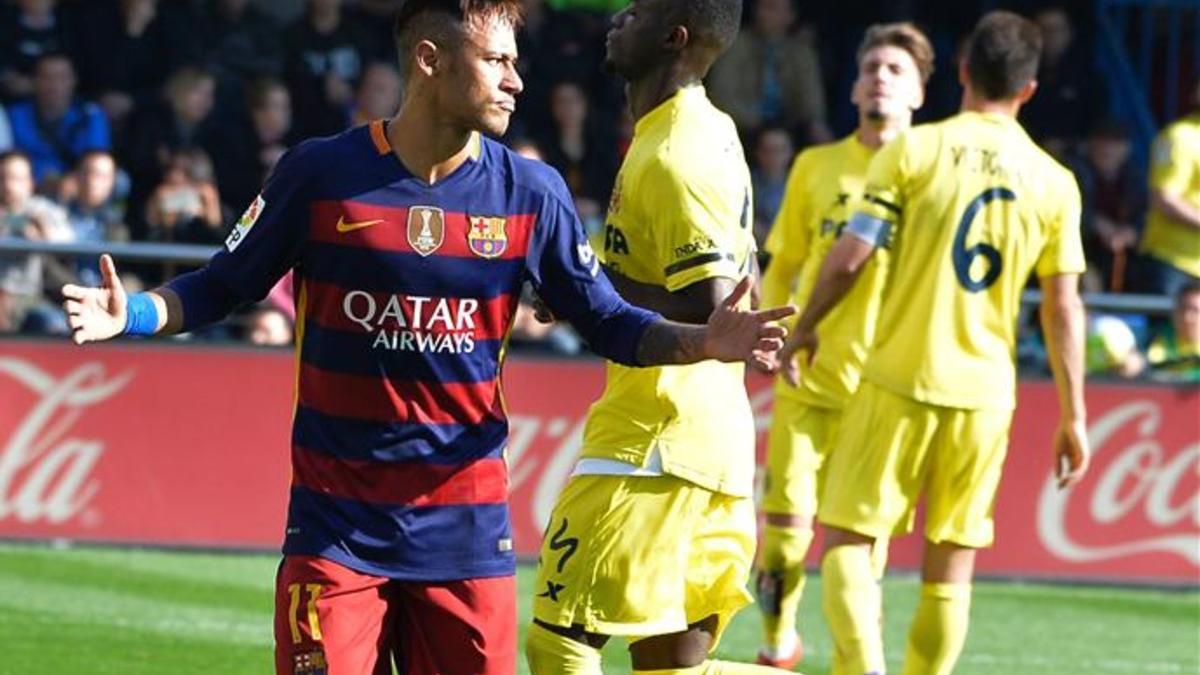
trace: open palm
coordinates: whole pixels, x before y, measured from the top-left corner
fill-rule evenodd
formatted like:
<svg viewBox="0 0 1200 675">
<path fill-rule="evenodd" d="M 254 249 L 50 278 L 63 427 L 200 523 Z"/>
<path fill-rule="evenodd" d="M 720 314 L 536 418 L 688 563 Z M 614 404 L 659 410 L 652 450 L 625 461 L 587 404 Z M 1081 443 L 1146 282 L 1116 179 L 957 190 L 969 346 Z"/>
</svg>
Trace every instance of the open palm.
<svg viewBox="0 0 1200 675">
<path fill-rule="evenodd" d="M 78 344 L 109 339 L 122 333 L 126 322 L 127 296 L 115 269 L 115 264 L 108 254 L 100 256 L 102 286 L 98 288 L 68 284 L 61 289 L 65 299 L 63 306 L 66 311 L 74 342 Z"/>
</svg>

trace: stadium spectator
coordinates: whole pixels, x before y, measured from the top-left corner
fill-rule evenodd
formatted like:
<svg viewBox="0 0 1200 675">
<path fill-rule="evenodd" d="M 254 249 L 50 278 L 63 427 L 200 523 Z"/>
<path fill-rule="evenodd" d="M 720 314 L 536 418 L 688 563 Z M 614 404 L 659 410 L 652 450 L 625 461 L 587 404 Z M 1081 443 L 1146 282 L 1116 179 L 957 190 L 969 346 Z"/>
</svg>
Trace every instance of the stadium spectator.
<svg viewBox="0 0 1200 675">
<path fill-rule="evenodd" d="M 1070 14 L 1062 6 L 1049 6 L 1038 10 L 1034 17 L 1043 34 L 1043 47 L 1038 76 L 1038 94 L 1022 113 L 1022 122 L 1036 140 L 1059 159 L 1067 156 L 1106 112 L 1107 96 L 1104 86 L 1105 79 L 1096 68 L 1088 45 L 1076 39 L 1076 31 Z"/>
<path fill-rule="evenodd" d="M 348 113 L 348 126 L 358 126 L 374 120 L 390 118 L 399 107 L 402 91 L 402 85 L 399 73 L 391 63 L 376 61 L 367 66 L 357 89 L 354 102 Z"/>
<path fill-rule="evenodd" d="M 246 341 L 255 346 L 286 346 L 291 344 L 293 340 L 294 329 L 291 319 L 282 311 L 268 303 L 260 303 L 246 316 L 244 333 Z"/>
<path fill-rule="evenodd" d="M 559 170 L 578 205 L 582 202 L 582 210 L 592 214 L 599 212 L 607 202 L 620 161 L 615 152 L 615 139 L 605 132 L 604 125 L 597 125 L 591 115 L 587 92 L 581 84 L 571 81 L 556 83 L 551 91 L 550 102 L 551 124 L 536 138 L 547 163 Z"/>
<path fill-rule="evenodd" d="M 1150 211 L 1140 249 L 1142 254 L 1141 289 L 1146 292 L 1175 296 L 1184 285 L 1200 281 L 1200 79 L 1194 93 L 1192 114 L 1165 128 L 1156 139 L 1152 150 L 1150 184 Z"/>
<path fill-rule="evenodd" d="M 0 238 L 58 242 L 70 241 L 72 237 L 64 210 L 47 198 L 34 194 L 35 183 L 30 159 L 22 151 L 10 151 L 0 154 Z M 64 334 L 66 325 L 56 308 L 46 302 L 43 291 L 46 257 L 42 255 L 0 254 L 0 333 L 14 331 Z"/>
<path fill-rule="evenodd" d="M 9 112 L 14 145 L 28 154 L 32 162 L 36 181 L 48 191 L 52 191 L 58 179 L 70 169 L 84 152 L 91 150 L 109 150 L 111 145 L 110 127 L 102 110 L 93 103 L 75 100 L 76 81 L 74 65 L 66 55 L 59 53 L 41 55 L 34 66 L 34 95 L 31 99 L 13 105 Z"/>
<path fill-rule="evenodd" d="M 345 14 L 340 0 L 307 0 L 304 13 L 287 28 L 285 35 L 285 77 L 295 105 L 295 127 L 300 136 L 325 135 L 342 131 L 346 125 L 346 111 L 353 102 L 355 88 L 368 61 L 380 54 L 371 33 L 354 18 Z"/>
<path fill-rule="evenodd" d="M 203 150 L 196 148 L 184 148 L 174 152 L 164 173 L 163 179 L 149 199 L 146 208 L 146 217 L 150 238 L 157 241 L 166 241 L 211 244 L 220 242 L 224 235 L 222 212 L 211 161 Z"/>
<path fill-rule="evenodd" d="M 136 108 L 152 104 L 157 100 L 168 77 L 193 58 L 197 50 L 194 18 L 183 3 L 160 4 L 159 0 L 99 0 L 80 5 L 77 21 L 88 29 L 79 31 L 72 37 L 75 44 L 72 54 L 78 67 L 83 91 L 103 108 L 115 128 L 120 131 Z"/>
<path fill-rule="evenodd" d="M 1190 282 L 1182 286 L 1176 294 L 1171 324 L 1152 340 L 1147 352 L 1147 357 L 1154 377 L 1161 379 L 1180 380 L 1195 383 L 1200 382 L 1200 283 Z"/>
<path fill-rule="evenodd" d="M 1112 292 L 1127 290 L 1136 264 L 1134 259 L 1147 205 L 1146 178 L 1143 172 L 1131 158 L 1132 145 L 1127 130 L 1119 123 L 1108 121 L 1100 124 L 1090 133 L 1082 151 L 1070 165 L 1080 185 L 1083 213 L 1083 244 L 1090 264 L 1088 274 L 1097 276 L 1100 290 Z"/>
<path fill-rule="evenodd" d="M 791 0 L 759 0 L 753 7 L 751 25 L 740 32 L 731 48 L 715 65 L 707 81 L 714 102 L 733 117 L 744 136 L 749 136 L 762 124 L 778 124 L 788 129 L 803 144 L 828 141 L 833 138 L 826 124 L 826 103 L 820 65 L 812 31 L 796 25 L 796 13 Z"/>
<path fill-rule="evenodd" d="M 133 181 L 133 193 L 130 200 L 135 213 L 139 213 L 154 188 L 161 180 L 176 151 L 189 148 L 204 147 L 219 135 L 212 118 L 215 99 L 216 79 L 210 72 L 193 66 L 185 66 L 172 74 L 165 83 L 160 99 L 137 112 L 132 123 L 137 133 L 130 134 L 124 145 L 123 162 Z M 139 223 L 137 234 L 139 239 L 143 233 Z"/>
<path fill-rule="evenodd" d="M 62 200 L 66 204 L 67 219 L 75 241 L 95 243 L 128 241 L 129 230 L 124 221 L 124 210 L 116 195 L 117 175 L 117 165 L 112 155 L 105 151 L 88 151 L 79 161 L 69 181 L 64 181 L 64 185 L 70 185 L 70 195 Z M 79 282 L 91 285 L 100 283 L 99 271 L 93 256 L 77 260 L 75 273 Z"/>
<path fill-rule="evenodd" d="M 215 162 L 219 187 L 223 199 L 235 212 L 244 209 L 261 189 L 264 179 L 296 137 L 292 130 L 292 101 L 288 89 L 276 78 L 263 78 L 249 84 L 245 98 L 247 110 L 227 131 L 214 138 L 208 149 Z"/>
<path fill-rule="evenodd" d="M 201 37 L 202 57 L 216 77 L 218 114 L 222 117 L 236 116 L 241 110 L 244 82 L 268 76 L 277 77 L 282 73 L 283 58 L 282 29 L 274 18 L 257 7 L 249 0 L 208 0 L 201 16 L 198 32 Z"/>
<path fill-rule="evenodd" d="M 15 7 L 0 7 L 0 99 L 12 100 L 26 97 L 33 93 L 33 72 L 36 61 L 45 54 L 65 51 L 67 44 L 65 25 L 56 6 L 56 0 L 17 0 Z"/>
<path fill-rule="evenodd" d="M 753 228 L 755 238 L 760 251 L 764 250 L 766 240 L 783 199 L 789 172 L 795 150 L 791 136 L 787 130 L 780 127 L 766 126 L 759 130 L 754 143 L 752 174 L 754 214 Z"/>
</svg>

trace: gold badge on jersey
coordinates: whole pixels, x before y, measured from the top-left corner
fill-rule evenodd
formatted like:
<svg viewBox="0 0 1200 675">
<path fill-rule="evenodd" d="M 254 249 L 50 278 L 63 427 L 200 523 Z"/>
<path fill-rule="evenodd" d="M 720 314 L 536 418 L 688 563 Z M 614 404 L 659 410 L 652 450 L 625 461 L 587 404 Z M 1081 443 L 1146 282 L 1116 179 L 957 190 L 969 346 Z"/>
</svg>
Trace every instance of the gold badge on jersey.
<svg viewBox="0 0 1200 675">
<path fill-rule="evenodd" d="M 469 248 L 476 255 L 485 258 L 495 258 L 503 254 L 507 247 L 508 242 L 505 228 L 507 219 L 502 217 L 470 216 L 469 220 L 468 239 Z"/>
<path fill-rule="evenodd" d="M 445 229 L 445 219 L 444 212 L 441 208 L 429 206 L 413 206 L 408 210 L 407 235 L 408 242 L 413 249 L 422 256 L 428 256 L 438 249 L 444 241 Z"/>
</svg>

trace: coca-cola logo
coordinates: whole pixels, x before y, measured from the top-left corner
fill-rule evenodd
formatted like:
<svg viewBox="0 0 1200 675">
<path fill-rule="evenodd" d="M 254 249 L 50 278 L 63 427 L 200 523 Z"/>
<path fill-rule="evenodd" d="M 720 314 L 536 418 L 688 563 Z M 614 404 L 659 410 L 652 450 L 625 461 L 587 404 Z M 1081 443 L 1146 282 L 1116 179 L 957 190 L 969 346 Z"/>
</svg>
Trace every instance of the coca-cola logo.
<svg viewBox="0 0 1200 675">
<path fill-rule="evenodd" d="M 13 427 L 0 448 L 0 522 L 12 518 L 23 523 L 42 521 L 52 524 L 65 522 L 84 512 L 100 490 L 100 482 L 92 477 L 92 471 L 106 448 L 102 440 L 72 436 L 74 425 L 87 409 L 109 398 L 128 384 L 134 375 L 133 370 L 110 377 L 101 363 L 85 363 L 59 379 L 30 362 L 14 358 L 0 358 L 0 377 L 10 378 L 33 394 L 36 400 Z"/>
<path fill-rule="evenodd" d="M 1046 481 L 1040 494 L 1037 525 L 1040 539 L 1049 551 L 1061 559 L 1073 562 L 1095 562 L 1148 553 L 1167 553 L 1179 556 L 1200 567 L 1200 493 L 1183 481 L 1195 481 L 1200 464 L 1200 441 L 1193 442 L 1174 452 L 1162 446 L 1157 436 L 1163 417 L 1162 409 L 1154 401 L 1140 400 L 1118 405 L 1096 421 L 1089 430 L 1095 474 L 1082 487 L 1087 489 L 1059 490 L 1052 475 Z M 1093 528 L 1104 533 L 1104 542 L 1088 541 L 1079 533 L 1068 532 L 1069 512 L 1084 506 L 1078 500 L 1084 500 Z M 1134 438 L 1126 447 L 1114 447 L 1117 438 L 1126 439 L 1131 432 Z"/>
</svg>

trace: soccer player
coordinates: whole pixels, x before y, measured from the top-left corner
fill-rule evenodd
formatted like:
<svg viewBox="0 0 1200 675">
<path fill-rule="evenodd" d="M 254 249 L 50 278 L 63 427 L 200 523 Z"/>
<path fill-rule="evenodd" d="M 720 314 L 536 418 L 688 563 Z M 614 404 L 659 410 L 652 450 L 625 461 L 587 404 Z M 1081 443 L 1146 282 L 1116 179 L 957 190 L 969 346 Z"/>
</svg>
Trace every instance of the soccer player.
<svg viewBox="0 0 1200 675">
<path fill-rule="evenodd" d="M 870 548 L 877 539 L 910 531 L 917 497 L 925 496 L 925 550 L 922 591 L 908 640 L 904 674 L 950 673 L 965 641 L 975 552 L 993 540 L 992 511 L 1015 400 L 1016 378 L 1013 355 L 1021 289 L 1035 270 L 1044 293 L 1041 318 L 1060 403 L 1060 416 L 1053 443 L 1054 467 L 1061 488 L 1080 480 L 1088 464 L 1083 385 L 1083 312 L 1076 285 L 1085 267 L 1080 240 L 1080 195 L 1072 175 L 1031 141 L 1014 118 L 1034 93 L 1041 38 L 1036 25 L 1012 13 L 993 12 L 983 16 L 970 37 L 958 73 L 965 90 L 961 113 L 941 123 L 915 127 L 883 147 L 870 162 L 864 195 L 843 236 L 827 256 L 806 307 L 781 355 L 784 367 L 794 372 L 793 350 L 819 354 L 817 325 L 853 286 L 873 250 L 891 241 L 890 269 L 874 341 L 863 370 L 863 381 L 844 411 L 817 516 L 829 536 L 822 565 L 824 608 L 844 673 L 884 673 L 878 590 L 870 560 Z"/>
<path fill-rule="evenodd" d="M 1160 133 L 1153 146 L 1150 179 L 1151 205 L 1140 249 L 1143 255 L 1142 261 L 1141 284 L 1144 291 L 1174 296 L 1186 285 L 1200 283 L 1200 79 L 1194 92 L 1192 114 L 1171 124 Z"/>
<path fill-rule="evenodd" d="M 751 496 L 754 465 L 754 427 L 741 364 L 709 362 L 683 367 L 636 369 L 610 362 L 605 393 L 588 414 L 579 460 L 551 515 L 542 546 L 526 652 L 534 675 L 601 673 L 600 647 L 613 635 L 629 638 L 634 673 L 742 673 L 777 672 L 760 666 L 709 661 L 708 655 L 735 612 L 751 601 L 746 588 L 755 549 L 755 511 Z M 690 321 L 707 315 L 754 263 L 750 177 L 733 121 L 711 104 L 700 81 L 735 35 L 741 15 L 741 0 L 636 0 L 613 19 L 607 42 L 607 66 L 627 80 L 627 99 L 636 122 L 634 138 L 618 176 L 609 207 L 603 258 L 615 286 L 627 300 L 656 309 L 675 320 Z"/>
<path fill-rule="evenodd" d="M 110 257 L 102 258 L 103 288 L 63 288 L 76 343 L 128 335 L 184 332 L 220 318 L 241 303 L 261 299 L 287 270 L 294 269 L 297 291 L 297 400 L 292 437 L 292 488 L 276 596 L 276 671 L 291 674 L 363 675 L 392 673 L 393 661 L 404 673 L 472 675 L 513 674 L 516 663 L 515 565 L 507 502 L 506 419 L 498 379 L 504 342 L 524 281 L 529 280 L 552 309 L 572 323 L 601 355 L 631 366 L 750 358 L 754 351 L 780 347 L 783 329 L 769 323 L 788 312 L 745 312 L 736 307 L 750 287 L 745 278 L 700 327 L 674 323 L 621 301 L 599 268 L 559 176 L 543 164 L 521 159 L 482 134 L 503 134 L 520 90 L 514 32 L 520 17 L 520 0 L 409 0 L 399 10 L 394 33 L 407 85 L 403 106 L 393 118 L 299 145 L 283 157 L 264 188 L 207 266 L 148 293 L 125 296 Z"/>
<path fill-rule="evenodd" d="M 857 387 L 862 365 L 875 331 L 881 287 L 886 275 L 880 250 L 866 262 L 863 277 L 849 295 L 820 325 L 818 333 L 824 347 L 803 370 L 798 388 L 780 377 L 775 387 L 763 506 L 767 520 L 759 554 L 757 576 L 758 604 L 763 616 L 764 644 L 759 651 L 759 662 L 789 669 L 802 658 L 802 645 L 794 625 L 805 581 L 805 559 L 813 537 L 813 523 L 826 463 L 845 402 Z M 858 129 L 840 141 L 811 148 L 799 154 L 791 169 L 784 200 L 765 247 L 772 256 L 763 278 L 763 303 L 785 302 L 795 283 L 794 303 L 802 307 L 816 280 L 821 262 L 840 236 L 851 213 L 852 200 L 863 192 L 868 163 L 879 148 L 911 125 L 913 112 L 923 104 L 923 88 L 933 70 L 933 50 L 925 34 L 908 22 L 869 27 L 858 51 L 858 75 L 851 92 L 859 113 Z M 881 573 L 887 544 L 880 541 L 875 558 L 877 570 Z"/>
</svg>

